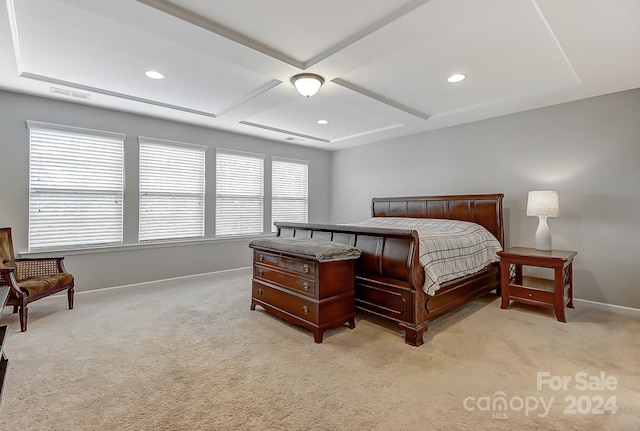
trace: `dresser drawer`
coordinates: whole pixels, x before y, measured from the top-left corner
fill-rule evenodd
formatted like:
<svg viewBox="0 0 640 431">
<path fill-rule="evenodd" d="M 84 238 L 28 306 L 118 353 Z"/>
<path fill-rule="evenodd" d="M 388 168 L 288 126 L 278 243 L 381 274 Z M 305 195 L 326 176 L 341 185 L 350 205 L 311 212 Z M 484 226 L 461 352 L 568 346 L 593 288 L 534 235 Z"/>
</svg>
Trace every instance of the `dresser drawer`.
<svg viewBox="0 0 640 431">
<path fill-rule="evenodd" d="M 264 302 L 287 313 L 309 322 L 318 322 L 318 308 L 317 303 L 310 299 L 306 299 L 278 289 L 270 287 L 255 280 L 252 284 L 252 296 L 259 301 Z"/>
<path fill-rule="evenodd" d="M 541 303 L 552 305 L 554 304 L 554 292 L 545 290 L 529 288 L 515 285 L 509 285 L 509 296 L 512 298 L 524 299 Z"/>
<path fill-rule="evenodd" d="M 313 276 L 315 273 L 316 262 L 291 257 L 274 254 L 259 250 L 254 250 L 254 262 L 267 266 L 271 266 L 306 275 Z"/>
<path fill-rule="evenodd" d="M 254 268 L 254 277 L 257 279 L 264 280 L 278 285 L 287 288 L 297 291 L 302 294 L 314 297 L 316 292 L 315 283 L 313 279 L 293 274 L 280 271 L 267 266 L 255 265 Z"/>
</svg>

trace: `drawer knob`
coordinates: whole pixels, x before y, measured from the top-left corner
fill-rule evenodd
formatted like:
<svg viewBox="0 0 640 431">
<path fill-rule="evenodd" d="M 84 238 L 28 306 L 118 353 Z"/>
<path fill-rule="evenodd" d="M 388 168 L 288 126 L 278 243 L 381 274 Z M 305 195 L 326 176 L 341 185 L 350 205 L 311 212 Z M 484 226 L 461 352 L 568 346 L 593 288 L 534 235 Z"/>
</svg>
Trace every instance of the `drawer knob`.
<svg viewBox="0 0 640 431">
<path fill-rule="evenodd" d="M 258 256 L 258 261 L 262 262 L 264 259 L 263 255 L 261 254 L 259 255 Z"/>
<path fill-rule="evenodd" d="M 260 288 L 258 288 L 257 292 L 259 296 L 262 296 L 263 294 L 263 290 Z"/>
<path fill-rule="evenodd" d="M 308 314 L 309 314 L 309 310 L 307 306 L 305 305 L 303 305 L 302 310 L 305 315 Z"/>
<path fill-rule="evenodd" d="M 309 267 L 306 263 L 304 266 L 303 264 L 303 269 L 302 267 L 304 273 L 308 273 L 310 268 Z"/>
<path fill-rule="evenodd" d="M 263 270 L 259 270 L 258 273 L 259 276 L 262 277 L 264 273 Z"/>
<path fill-rule="evenodd" d="M 533 297 L 533 294 L 531 293 L 528 294 L 529 297 Z"/>
<path fill-rule="evenodd" d="M 303 282 L 302 288 L 303 290 L 308 291 L 309 289 L 309 284 L 305 282 L 304 284 Z"/>
</svg>

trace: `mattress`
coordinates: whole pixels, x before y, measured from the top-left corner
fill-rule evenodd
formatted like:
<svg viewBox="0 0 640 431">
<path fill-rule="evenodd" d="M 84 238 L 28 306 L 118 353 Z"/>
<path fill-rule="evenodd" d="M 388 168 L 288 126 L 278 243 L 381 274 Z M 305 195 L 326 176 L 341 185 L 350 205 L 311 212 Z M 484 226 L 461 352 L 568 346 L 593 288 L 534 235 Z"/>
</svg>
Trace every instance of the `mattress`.
<svg viewBox="0 0 640 431">
<path fill-rule="evenodd" d="M 425 273 L 425 282 L 423 289 L 428 295 L 434 295 L 443 283 L 453 280 L 466 275 L 470 275 L 480 271 L 490 264 L 499 261 L 498 251 L 503 250 L 500 242 L 484 227 L 475 223 L 455 220 L 441 219 L 419 218 L 376 217 L 350 224 L 356 226 L 405 229 L 414 230 L 418 233 L 419 241 L 419 259 Z"/>
</svg>

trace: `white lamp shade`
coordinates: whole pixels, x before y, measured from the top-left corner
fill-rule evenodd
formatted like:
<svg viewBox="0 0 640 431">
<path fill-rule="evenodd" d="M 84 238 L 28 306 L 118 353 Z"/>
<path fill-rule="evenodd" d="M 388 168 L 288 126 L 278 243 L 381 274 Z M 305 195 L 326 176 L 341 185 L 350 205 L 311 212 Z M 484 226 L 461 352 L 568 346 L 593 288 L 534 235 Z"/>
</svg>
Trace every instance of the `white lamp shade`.
<svg viewBox="0 0 640 431">
<path fill-rule="evenodd" d="M 559 217 L 559 197 L 557 191 L 530 191 L 528 194 L 527 209 L 526 216 L 538 216 L 539 222 L 535 235 L 536 249 L 543 251 L 552 251 L 551 234 L 547 222 L 547 217 Z"/>
<path fill-rule="evenodd" d="M 559 217 L 559 197 L 557 191 L 529 191 L 528 196 L 526 216 L 534 216 Z"/>
<path fill-rule="evenodd" d="M 302 95 L 308 97 L 315 95 L 319 90 L 321 86 L 324 82 L 324 80 L 321 76 L 309 73 L 302 73 L 304 74 L 299 74 L 292 77 L 291 80 L 297 91 Z"/>
</svg>

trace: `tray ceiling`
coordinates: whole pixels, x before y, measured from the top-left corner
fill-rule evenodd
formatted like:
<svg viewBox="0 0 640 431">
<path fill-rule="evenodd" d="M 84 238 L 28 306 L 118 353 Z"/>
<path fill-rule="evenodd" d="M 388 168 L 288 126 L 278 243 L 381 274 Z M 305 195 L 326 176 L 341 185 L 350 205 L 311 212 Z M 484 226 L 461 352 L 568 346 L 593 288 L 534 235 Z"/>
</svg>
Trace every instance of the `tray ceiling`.
<svg viewBox="0 0 640 431">
<path fill-rule="evenodd" d="M 640 87 L 640 3 L 636 0 L 379 0 L 326 0 L 320 3 L 291 0 L 239 0 L 220 2 L 193 0 L 36 0 L 24 1 L 8 0 L 0 15 L 0 88 L 164 118 L 301 145 L 334 150 L 574 100 Z M 307 99 L 297 94 L 289 79 L 302 71 L 320 74 L 326 81 L 317 95 Z M 167 76 L 164 80 L 151 80 L 144 75 L 145 70 L 157 70 Z M 466 73 L 466 80 L 451 85 L 446 78 L 453 73 Z"/>
</svg>

